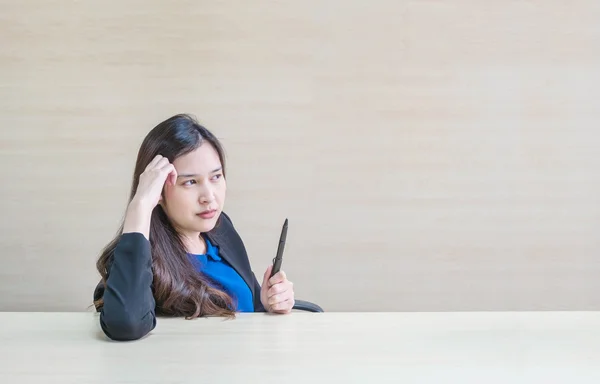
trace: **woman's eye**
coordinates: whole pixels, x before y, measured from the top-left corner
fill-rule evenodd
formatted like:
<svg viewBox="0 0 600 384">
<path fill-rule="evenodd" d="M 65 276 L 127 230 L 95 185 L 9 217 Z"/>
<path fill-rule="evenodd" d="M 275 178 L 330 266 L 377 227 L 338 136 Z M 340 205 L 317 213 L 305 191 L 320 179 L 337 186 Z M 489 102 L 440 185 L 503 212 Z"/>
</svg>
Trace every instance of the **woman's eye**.
<svg viewBox="0 0 600 384">
<path fill-rule="evenodd" d="M 184 186 L 188 186 L 192 185 L 196 183 L 195 180 L 188 180 L 183 183 Z"/>
<path fill-rule="evenodd" d="M 222 176 L 222 174 L 218 174 L 213 176 L 213 180 L 217 180 L 221 178 Z"/>
</svg>

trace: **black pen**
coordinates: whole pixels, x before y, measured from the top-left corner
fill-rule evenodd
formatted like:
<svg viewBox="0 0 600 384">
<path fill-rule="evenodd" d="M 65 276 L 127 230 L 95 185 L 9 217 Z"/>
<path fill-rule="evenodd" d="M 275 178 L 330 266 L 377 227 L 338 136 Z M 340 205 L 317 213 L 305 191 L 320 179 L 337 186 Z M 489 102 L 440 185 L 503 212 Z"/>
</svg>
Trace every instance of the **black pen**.
<svg viewBox="0 0 600 384">
<path fill-rule="evenodd" d="M 287 235 L 288 223 L 288 219 L 286 218 L 282 228 L 276 256 L 273 260 L 273 266 L 270 277 L 273 277 L 276 273 L 280 271 L 281 266 L 282 262 L 282 258 L 286 240 Z"/>
</svg>

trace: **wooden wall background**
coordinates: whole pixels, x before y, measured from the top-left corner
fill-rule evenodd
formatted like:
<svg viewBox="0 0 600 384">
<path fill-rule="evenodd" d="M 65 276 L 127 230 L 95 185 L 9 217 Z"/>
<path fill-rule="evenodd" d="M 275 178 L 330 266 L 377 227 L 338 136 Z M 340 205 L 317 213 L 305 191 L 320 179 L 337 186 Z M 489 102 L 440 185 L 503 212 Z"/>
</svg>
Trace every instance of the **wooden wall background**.
<svg viewBox="0 0 600 384">
<path fill-rule="evenodd" d="M 0 206 L 3 216 L 0 232 L 0 310 L 47 311 L 87 311 L 98 277 L 94 264 L 99 251 L 115 232 L 124 209 L 137 148 L 146 132 L 160 121 L 178 112 L 193 113 L 225 142 L 229 163 L 229 195 L 226 208 L 244 239 L 259 278 L 274 255 L 281 223 L 288 216 L 290 225 L 284 268 L 295 285 L 297 297 L 314 301 L 330 311 L 600 310 L 600 127 L 600 3 L 594 0 L 564 1 L 283 1 L 122 1 L 84 2 L 0 0 Z"/>
</svg>

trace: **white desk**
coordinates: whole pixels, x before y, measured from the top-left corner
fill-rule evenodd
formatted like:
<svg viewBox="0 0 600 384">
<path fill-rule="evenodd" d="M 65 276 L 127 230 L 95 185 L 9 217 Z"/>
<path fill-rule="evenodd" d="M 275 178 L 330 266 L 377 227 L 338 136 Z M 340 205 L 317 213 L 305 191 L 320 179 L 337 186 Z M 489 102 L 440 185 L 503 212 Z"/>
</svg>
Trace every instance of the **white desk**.
<svg viewBox="0 0 600 384">
<path fill-rule="evenodd" d="M 100 331 L 97 314 L 88 313 L 0 313 L 0 383 L 231 383 L 420 383 L 570 383 L 600 383 L 600 313 L 589 312 L 553 313 L 313 313 L 295 312 L 289 315 L 244 314 L 232 321 L 213 318 L 188 321 L 181 319 L 160 319 L 157 328 L 146 338 L 133 342 L 109 342 Z"/>
</svg>

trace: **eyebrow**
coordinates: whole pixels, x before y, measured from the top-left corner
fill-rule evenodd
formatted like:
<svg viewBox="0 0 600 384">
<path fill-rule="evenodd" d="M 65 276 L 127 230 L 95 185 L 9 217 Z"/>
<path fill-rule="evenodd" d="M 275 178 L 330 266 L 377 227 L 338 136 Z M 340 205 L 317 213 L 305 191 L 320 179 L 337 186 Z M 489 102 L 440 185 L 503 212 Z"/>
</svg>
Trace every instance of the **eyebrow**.
<svg viewBox="0 0 600 384">
<path fill-rule="evenodd" d="M 182 178 L 195 177 L 200 176 L 197 174 L 181 174 L 176 177 L 178 178 Z M 218 172 L 222 170 L 222 167 L 219 167 L 210 172 L 211 173 L 213 173 Z"/>
</svg>

